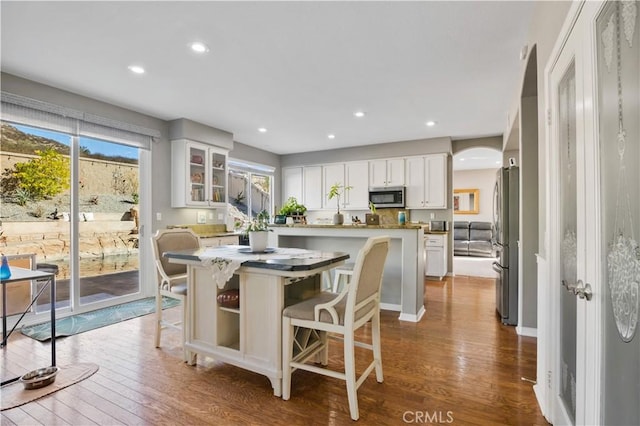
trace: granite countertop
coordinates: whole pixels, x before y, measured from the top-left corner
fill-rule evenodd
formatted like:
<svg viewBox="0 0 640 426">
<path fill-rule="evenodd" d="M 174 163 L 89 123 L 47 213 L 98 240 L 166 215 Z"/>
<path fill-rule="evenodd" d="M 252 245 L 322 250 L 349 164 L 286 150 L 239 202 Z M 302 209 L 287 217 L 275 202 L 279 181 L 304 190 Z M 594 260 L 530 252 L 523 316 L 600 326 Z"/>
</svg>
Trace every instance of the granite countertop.
<svg viewBox="0 0 640 426">
<path fill-rule="evenodd" d="M 333 252 L 317 251 L 317 257 L 305 258 L 270 258 L 268 257 L 262 260 L 260 255 L 255 255 L 256 259 L 250 259 L 242 261 L 242 266 L 283 271 L 306 271 L 311 270 L 349 259 L 349 254 L 342 252 Z M 213 253 L 210 248 L 203 248 L 199 249 L 195 249 L 165 252 L 163 256 L 169 259 L 177 259 L 185 261 L 197 262 L 201 262 L 200 256 L 204 254 L 210 255 Z M 237 246 L 239 250 L 248 248 L 245 246 Z"/>
<path fill-rule="evenodd" d="M 391 224 L 374 225 L 358 224 L 346 224 L 342 225 L 324 224 L 298 224 L 288 225 L 272 224 L 268 226 L 276 228 L 322 228 L 345 229 L 397 229 L 422 229 L 424 225 L 409 223 L 405 225 Z"/>
<path fill-rule="evenodd" d="M 226 225 L 222 224 L 184 224 L 182 225 L 170 225 L 166 227 L 169 229 L 177 228 L 186 229 L 190 229 L 197 235 L 201 238 L 211 238 L 228 236 L 239 235 L 233 232 L 228 232 L 226 229 Z"/>
</svg>

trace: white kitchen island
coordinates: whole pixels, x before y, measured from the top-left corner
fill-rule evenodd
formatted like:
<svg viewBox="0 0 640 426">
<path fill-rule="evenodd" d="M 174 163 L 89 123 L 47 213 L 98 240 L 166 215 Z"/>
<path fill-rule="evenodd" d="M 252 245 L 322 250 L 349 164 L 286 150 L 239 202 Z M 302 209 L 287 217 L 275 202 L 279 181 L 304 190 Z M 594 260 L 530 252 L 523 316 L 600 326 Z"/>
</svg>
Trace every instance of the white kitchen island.
<svg viewBox="0 0 640 426">
<path fill-rule="evenodd" d="M 188 273 L 187 292 L 187 320 L 184 344 L 190 366 L 196 363 L 196 355 L 204 355 L 269 377 L 275 396 L 281 396 L 282 376 L 282 310 L 287 306 L 297 303 L 315 295 L 320 289 L 320 273 L 343 264 L 350 255 L 342 252 L 311 252 L 304 250 L 279 249 L 267 254 L 229 255 L 232 251 L 240 253 L 249 248 L 241 246 L 223 246 L 163 253 L 171 262 L 186 264 Z M 239 307 L 235 308 L 221 306 L 216 299 L 219 294 L 232 289 L 239 290 Z M 230 279 L 220 278 L 219 271 L 230 260 L 240 262 Z"/>
<path fill-rule="evenodd" d="M 348 252 L 354 260 L 368 237 L 387 235 L 391 238 L 391 246 L 385 265 L 381 295 L 381 309 L 400 311 L 399 320 L 418 322 L 424 314 L 424 233 L 422 225 L 415 224 L 399 225 L 297 225 L 271 225 L 271 229 L 269 245 L 275 247 L 296 247 L 312 250 Z"/>
</svg>

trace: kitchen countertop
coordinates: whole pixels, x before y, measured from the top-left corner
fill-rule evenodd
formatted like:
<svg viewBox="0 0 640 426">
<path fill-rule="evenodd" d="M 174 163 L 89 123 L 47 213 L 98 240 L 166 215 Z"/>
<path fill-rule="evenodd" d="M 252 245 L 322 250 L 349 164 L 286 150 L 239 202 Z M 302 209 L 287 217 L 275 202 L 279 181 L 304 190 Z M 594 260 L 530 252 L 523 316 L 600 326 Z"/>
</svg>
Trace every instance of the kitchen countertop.
<svg viewBox="0 0 640 426">
<path fill-rule="evenodd" d="M 374 225 L 358 224 L 346 224 L 342 225 L 324 224 L 301 224 L 285 225 L 273 224 L 268 226 L 275 228 L 317 228 L 360 229 L 415 229 L 419 229 L 423 228 L 423 225 L 409 223 L 405 225 L 391 224 Z"/>
<path fill-rule="evenodd" d="M 169 229 L 173 229 L 177 228 L 184 229 L 190 229 L 197 235 L 201 238 L 212 238 L 230 236 L 239 235 L 238 233 L 230 232 L 226 231 L 226 225 L 222 224 L 186 224 L 182 225 L 170 225 L 166 227 Z"/>
<path fill-rule="evenodd" d="M 254 259 L 249 259 L 242 261 L 242 266 L 283 271 L 306 271 L 319 268 L 346 260 L 350 257 L 348 253 L 340 252 L 316 251 L 312 251 L 316 255 L 312 257 L 271 258 L 267 255 L 261 256 L 256 254 Z M 210 256 L 216 253 L 215 249 L 207 248 L 195 249 L 173 251 L 162 253 L 166 258 L 199 263 L 202 255 L 206 255 Z M 238 249 L 243 249 L 247 246 L 237 246 Z M 278 249 L 274 249 L 276 250 L 274 254 L 278 254 Z"/>
</svg>

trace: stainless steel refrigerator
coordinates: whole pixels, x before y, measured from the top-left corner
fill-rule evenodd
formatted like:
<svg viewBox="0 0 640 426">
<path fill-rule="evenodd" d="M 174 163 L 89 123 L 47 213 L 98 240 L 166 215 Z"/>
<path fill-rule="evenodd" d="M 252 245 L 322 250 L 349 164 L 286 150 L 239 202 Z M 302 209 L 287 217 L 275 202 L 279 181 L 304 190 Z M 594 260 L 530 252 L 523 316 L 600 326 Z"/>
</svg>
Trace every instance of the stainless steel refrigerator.
<svg viewBox="0 0 640 426">
<path fill-rule="evenodd" d="M 516 165 L 508 168 L 502 168 L 498 170 L 494 192 L 494 209 L 493 213 L 494 231 L 494 248 L 497 260 L 493 264 L 493 268 L 499 275 L 496 281 L 496 310 L 503 324 L 517 325 L 518 317 L 518 251 L 519 229 L 519 169 Z"/>
</svg>

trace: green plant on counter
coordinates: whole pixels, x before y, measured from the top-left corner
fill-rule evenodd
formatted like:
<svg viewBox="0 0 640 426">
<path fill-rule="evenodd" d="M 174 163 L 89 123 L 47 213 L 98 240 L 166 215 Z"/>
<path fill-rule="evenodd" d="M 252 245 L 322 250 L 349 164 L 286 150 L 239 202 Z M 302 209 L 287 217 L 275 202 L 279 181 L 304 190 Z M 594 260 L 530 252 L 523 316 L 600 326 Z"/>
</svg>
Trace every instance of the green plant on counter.
<svg viewBox="0 0 640 426">
<path fill-rule="evenodd" d="M 304 205 L 298 203 L 297 199 L 294 197 L 289 197 L 285 203 L 282 207 L 279 212 L 280 215 L 284 215 L 289 216 L 296 214 L 297 215 L 304 215 L 307 209 Z"/>
<path fill-rule="evenodd" d="M 337 213 L 340 214 L 340 197 L 344 194 L 349 190 L 353 188 L 352 186 L 347 186 L 337 183 L 336 183 L 331 186 L 329 191 L 327 195 L 328 199 L 337 198 Z"/>
<path fill-rule="evenodd" d="M 376 208 L 373 202 L 370 201 L 369 204 L 369 208 L 371 212 L 371 214 L 376 214 Z"/>
<path fill-rule="evenodd" d="M 270 215 L 266 210 L 262 210 L 255 218 L 250 220 L 244 221 L 236 221 L 234 225 L 235 229 L 241 229 L 245 236 L 249 234 L 249 232 L 272 231 L 269 227 L 269 223 Z"/>
</svg>

